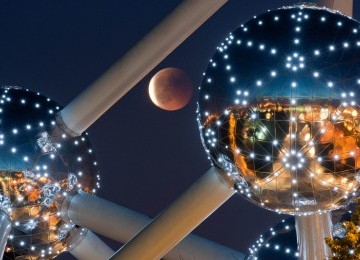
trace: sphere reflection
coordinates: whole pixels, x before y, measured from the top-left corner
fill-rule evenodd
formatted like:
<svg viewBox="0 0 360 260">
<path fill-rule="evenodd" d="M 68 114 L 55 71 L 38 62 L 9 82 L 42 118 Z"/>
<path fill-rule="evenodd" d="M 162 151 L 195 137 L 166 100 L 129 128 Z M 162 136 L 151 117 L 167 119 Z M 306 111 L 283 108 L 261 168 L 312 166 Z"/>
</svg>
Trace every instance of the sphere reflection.
<svg viewBox="0 0 360 260">
<path fill-rule="evenodd" d="M 251 201 L 263 207 L 283 213 L 294 214 L 308 214 L 336 209 L 348 204 L 358 195 L 360 160 L 360 127 L 358 97 L 360 93 L 360 27 L 358 22 L 340 14 L 324 9 L 301 5 L 268 12 L 252 19 L 230 34 L 218 48 L 207 69 L 201 87 L 198 117 L 204 146 L 213 163 L 227 171 L 235 181 L 237 190 Z"/>
<path fill-rule="evenodd" d="M 68 223 L 61 219 L 60 212 L 61 201 L 79 188 L 90 193 L 95 193 L 99 185 L 99 177 L 95 159 L 91 146 L 86 134 L 73 138 L 57 131 L 55 115 L 61 108 L 57 103 L 40 94 L 14 87 L 0 88 L 0 209 L 7 212 L 12 221 L 12 228 L 7 246 L 5 250 L 4 259 L 50 259 L 71 247 L 70 238 L 78 236 L 83 231 L 72 223 Z"/>
</svg>

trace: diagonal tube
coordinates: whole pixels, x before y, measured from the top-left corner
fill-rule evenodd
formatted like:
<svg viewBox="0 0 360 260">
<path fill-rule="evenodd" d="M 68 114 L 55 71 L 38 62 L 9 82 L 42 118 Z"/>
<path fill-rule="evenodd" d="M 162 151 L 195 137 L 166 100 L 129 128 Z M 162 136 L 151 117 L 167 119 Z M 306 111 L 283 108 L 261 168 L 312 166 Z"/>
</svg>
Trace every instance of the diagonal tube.
<svg viewBox="0 0 360 260">
<path fill-rule="evenodd" d="M 101 234 L 114 240 L 124 244 L 129 241 L 151 221 L 149 217 L 129 209 L 92 195 L 79 191 L 62 204 L 62 212 L 63 218 L 76 224 L 90 229 L 95 232 Z M 164 256 L 163 259 L 168 260 L 195 259 L 220 260 L 241 260 L 245 258 L 245 254 L 239 252 L 200 237 L 190 234 Z"/>
<path fill-rule="evenodd" d="M 116 63 L 102 76 L 65 107 L 57 116 L 58 125 L 64 130 L 73 135 L 78 135 L 82 133 L 115 103 L 123 96 L 177 47 L 228 0 L 184 0 L 181 4 L 150 32 Z"/>
<path fill-rule="evenodd" d="M 321 5 L 325 6 L 328 8 L 333 9 L 339 11 L 344 14 L 351 17 L 353 16 L 353 0 L 318 0 L 317 2 Z"/>
<path fill-rule="evenodd" d="M 186 191 L 166 209 L 161 213 L 129 242 L 125 245 L 113 256 L 109 259 L 119 260 L 148 259 L 160 259 L 204 220 L 233 195 L 235 192 L 223 177 L 225 173 L 213 167 L 201 177 Z"/>
<path fill-rule="evenodd" d="M 69 250 L 69 251 L 76 259 L 83 260 L 104 260 L 109 258 L 114 252 L 111 248 L 107 245 L 98 237 L 94 233 L 89 230 L 85 230 L 81 231 L 86 233 L 79 236 L 75 237 L 69 242 L 73 244 Z"/>
</svg>

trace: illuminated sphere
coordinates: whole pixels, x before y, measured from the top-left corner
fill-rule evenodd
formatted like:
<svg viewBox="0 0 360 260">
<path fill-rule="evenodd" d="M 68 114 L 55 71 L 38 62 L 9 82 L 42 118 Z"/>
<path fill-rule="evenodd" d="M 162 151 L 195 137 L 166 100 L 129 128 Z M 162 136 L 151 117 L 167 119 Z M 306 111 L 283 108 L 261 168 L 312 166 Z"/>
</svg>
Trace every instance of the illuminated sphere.
<svg viewBox="0 0 360 260">
<path fill-rule="evenodd" d="M 274 259 L 279 260 L 283 260 L 298 259 L 299 255 L 297 241 L 295 223 L 295 218 L 291 217 L 289 219 L 283 220 L 279 223 L 271 228 L 267 231 L 263 233 L 249 249 L 250 253 L 247 260 L 272 260 Z"/>
<path fill-rule="evenodd" d="M 82 229 L 61 219 L 60 212 L 60 206 L 63 199 L 80 189 L 92 194 L 97 190 L 99 177 L 95 159 L 88 139 L 86 134 L 73 138 L 57 130 L 55 115 L 61 108 L 57 103 L 40 94 L 18 88 L 9 87 L 0 89 L 0 209 L 8 213 L 12 221 L 12 228 L 5 252 L 4 259 L 50 259 L 72 246 L 71 239 L 80 235 Z"/>
<path fill-rule="evenodd" d="M 262 14 L 250 20 L 234 31 L 223 41 L 210 61 L 201 84 L 198 117 L 202 139 L 206 150 L 213 163 L 227 172 L 235 182 L 235 188 L 248 199 L 260 206 L 277 212 L 300 215 L 333 210 L 346 205 L 359 195 L 360 149 L 360 24 L 351 18 L 323 8 L 302 5 L 282 8 Z"/>
</svg>

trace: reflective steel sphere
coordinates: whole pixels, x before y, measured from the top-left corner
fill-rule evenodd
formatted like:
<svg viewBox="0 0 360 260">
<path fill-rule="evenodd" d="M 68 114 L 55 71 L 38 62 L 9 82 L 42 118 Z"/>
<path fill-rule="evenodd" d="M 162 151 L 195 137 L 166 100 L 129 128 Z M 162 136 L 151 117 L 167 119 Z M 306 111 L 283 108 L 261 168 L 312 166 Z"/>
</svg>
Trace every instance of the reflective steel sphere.
<svg viewBox="0 0 360 260">
<path fill-rule="evenodd" d="M 61 219 L 59 210 L 62 200 L 76 190 L 80 189 L 93 194 L 99 185 L 98 181 L 99 177 L 95 159 L 88 138 L 84 135 L 74 138 L 58 131 L 56 126 L 55 115 L 61 108 L 57 103 L 40 94 L 17 88 L 0 88 L 0 209 L 6 211 L 12 220 L 13 226 L 5 252 L 4 259 L 51 259 L 69 247 L 69 238 L 78 236 L 82 230 L 70 223 L 66 223 Z"/>
<path fill-rule="evenodd" d="M 228 172 L 235 182 L 235 188 L 249 200 L 265 208 L 288 214 L 308 214 L 336 209 L 348 204 L 358 195 L 360 160 L 360 26 L 358 22 L 341 14 L 327 9 L 302 5 L 291 7 L 287 7 L 265 13 L 248 21 L 228 36 L 217 49 L 206 70 L 201 86 L 198 115 L 201 134 L 206 151 L 214 164 Z"/>
</svg>

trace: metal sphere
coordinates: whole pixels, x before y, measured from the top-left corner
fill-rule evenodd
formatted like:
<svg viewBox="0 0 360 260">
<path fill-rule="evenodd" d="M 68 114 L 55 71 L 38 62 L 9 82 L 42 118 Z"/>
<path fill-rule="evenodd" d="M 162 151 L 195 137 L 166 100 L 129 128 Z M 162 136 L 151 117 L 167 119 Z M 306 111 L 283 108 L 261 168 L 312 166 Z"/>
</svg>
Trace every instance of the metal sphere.
<svg viewBox="0 0 360 260">
<path fill-rule="evenodd" d="M 57 129 L 55 121 L 55 115 L 61 108 L 57 103 L 40 94 L 17 88 L 16 87 L 0 88 L 0 209 L 7 212 L 13 223 L 7 246 L 5 252 L 4 259 L 49 259 L 54 257 L 71 246 L 69 238 L 78 237 L 83 230 L 71 223 L 67 223 L 61 219 L 60 212 L 61 201 L 79 188 L 90 193 L 96 192 L 99 177 L 95 159 L 88 139 L 85 134 L 81 136 L 73 138 L 61 133 Z"/>
<path fill-rule="evenodd" d="M 359 187 L 360 151 L 360 26 L 358 22 L 337 12 L 312 6 L 301 5 L 274 10 L 253 18 L 229 35 L 217 49 L 206 70 L 201 86 L 198 115 L 202 140 L 208 154 L 214 164 L 227 171 L 236 183 L 235 188 L 248 199 L 262 207 L 282 213 L 295 214 L 309 214 L 337 209 L 350 203 L 358 194 Z"/>
<path fill-rule="evenodd" d="M 281 260 L 298 259 L 299 257 L 295 224 L 295 220 L 294 217 L 290 217 L 289 219 L 283 220 L 279 223 L 271 228 L 267 231 L 262 234 L 249 249 L 250 253 L 247 260 L 270 260 L 274 259 Z"/>
</svg>

